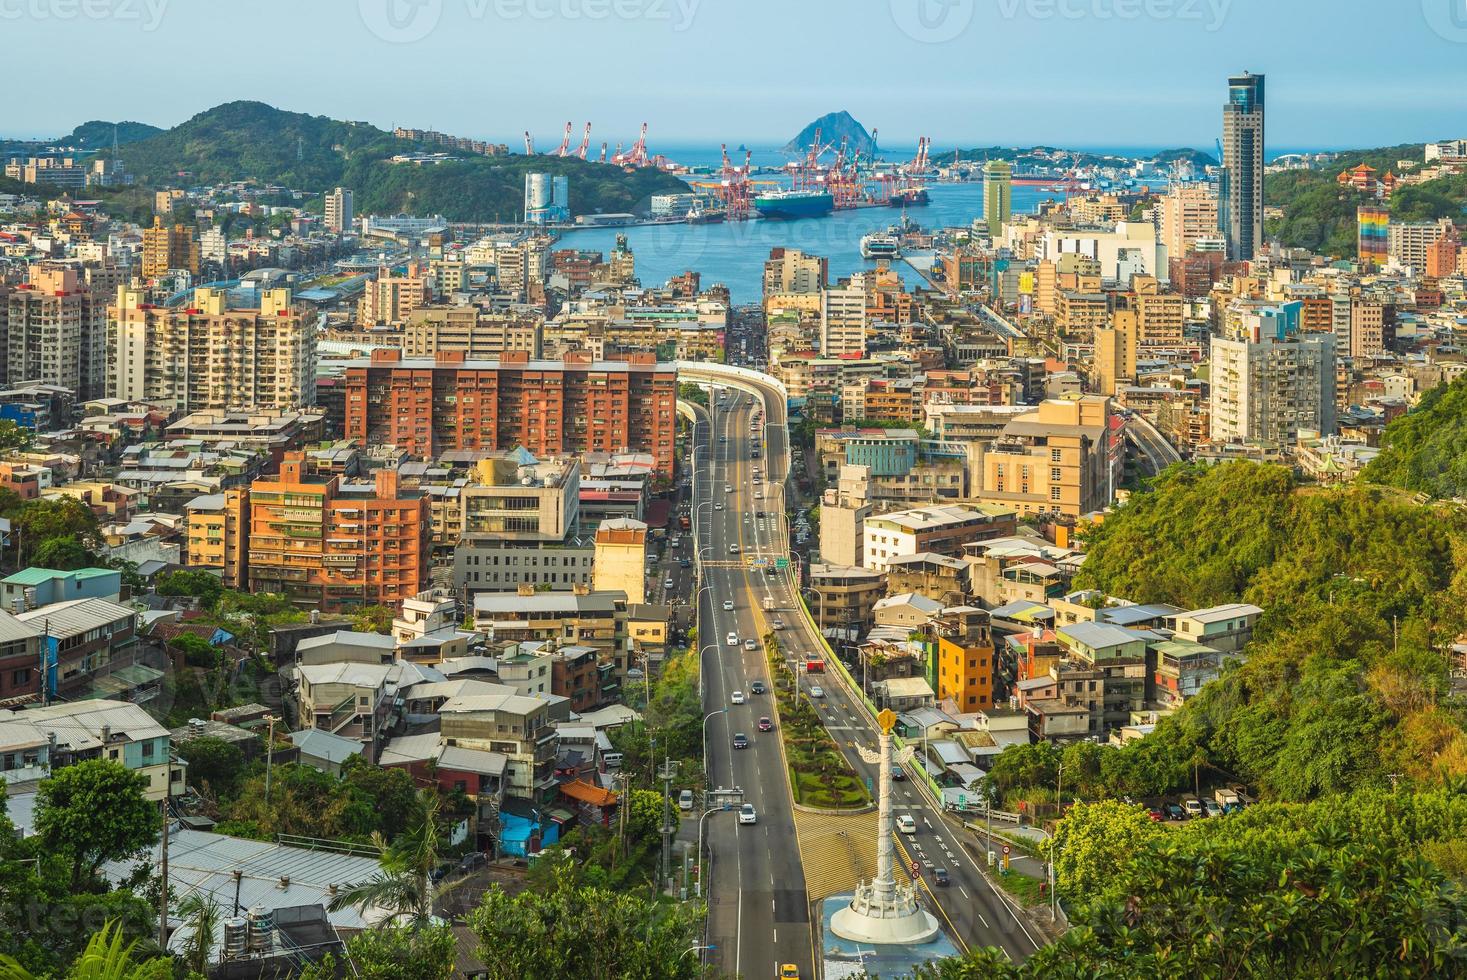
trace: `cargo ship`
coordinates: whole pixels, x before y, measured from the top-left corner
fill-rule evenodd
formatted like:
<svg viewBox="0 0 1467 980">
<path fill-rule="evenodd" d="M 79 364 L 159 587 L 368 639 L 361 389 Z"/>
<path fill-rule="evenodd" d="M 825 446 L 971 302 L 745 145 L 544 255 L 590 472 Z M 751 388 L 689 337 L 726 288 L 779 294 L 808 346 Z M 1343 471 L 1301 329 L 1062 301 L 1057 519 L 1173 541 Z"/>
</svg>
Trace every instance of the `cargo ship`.
<svg viewBox="0 0 1467 980">
<path fill-rule="evenodd" d="M 788 220 L 829 215 L 834 210 L 834 199 L 832 193 L 816 190 L 781 190 L 761 193 L 753 198 L 754 207 L 760 216 L 767 219 L 781 219 Z"/>
<path fill-rule="evenodd" d="M 717 208 L 706 208 L 700 204 L 696 204 L 687 212 L 686 221 L 691 224 L 706 224 L 719 223 L 725 221 L 727 216 L 726 210 Z"/>
<path fill-rule="evenodd" d="M 888 202 L 891 207 L 920 206 L 929 204 L 930 200 L 927 189 L 923 187 L 910 187 L 906 188 L 900 188 L 892 192 Z"/>
</svg>

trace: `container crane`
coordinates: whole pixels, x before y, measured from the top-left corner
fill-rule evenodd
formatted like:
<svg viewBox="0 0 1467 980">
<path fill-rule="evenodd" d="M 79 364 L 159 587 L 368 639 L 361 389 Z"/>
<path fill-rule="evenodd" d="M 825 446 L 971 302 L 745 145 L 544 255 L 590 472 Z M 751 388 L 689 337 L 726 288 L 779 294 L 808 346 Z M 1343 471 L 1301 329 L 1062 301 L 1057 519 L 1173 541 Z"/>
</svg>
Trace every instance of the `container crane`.
<svg viewBox="0 0 1467 980">
<path fill-rule="evenodd" d="M 586 124 L 582 140 L 574 155 L 584 161 L 587 157 L 587 153 L 590 141 L 592 125 L 589 121 Z"/>
<path fill-rule="evenodd" d="M 572 137 L 573 127 L 573 123 L 568 121 L 565 125 L 563 140 L 555 156 L 564 157 L 569 156 L 570 141 Z"/>
</svg>

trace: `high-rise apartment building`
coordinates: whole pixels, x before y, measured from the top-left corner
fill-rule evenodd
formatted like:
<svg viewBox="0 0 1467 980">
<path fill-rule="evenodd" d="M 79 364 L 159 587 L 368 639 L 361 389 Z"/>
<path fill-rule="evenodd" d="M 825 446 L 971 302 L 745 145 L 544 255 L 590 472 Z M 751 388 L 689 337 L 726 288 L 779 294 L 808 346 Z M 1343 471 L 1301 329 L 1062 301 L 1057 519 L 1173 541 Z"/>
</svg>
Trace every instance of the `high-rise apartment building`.
<svg viewBox="0 0 1467 980">
<path fill-rule="evenodd" d="M 1431 247 L 1443 237 L 1455 231 L 1452 218 L 1443 218 L 1432 222 L 1394 222 L 1389 224 L 1387 230 L 1387 248 L 1390 259 L 1402 266 L 1408 267 L 1417 275 L 1423 274 L 1427 264 L 1427 257 Z"/>
<path fill-rule="evenodd" d="M 379 270 L 377 277 L 367 283 L 358 307 L 358 322 L 364 326 L 398 325 L 411 313 L 428 305 L 433 300 L 433 280 L 426 270 L 410 264 L 403 275 L 397 275 L 385 267 Z"/>
<path fill-rule="evenodd" d="M 566 453 L 633 451 L 652 455 L 658 476 L 673 476 L 677 374 L 673 365 L 658 364 L 652 354 L 628 354 L 623 361 L 596 361 L 584 354 L 567 354 L 563 361 L 535 361 L 522 351 L 506 352 L 499 359 L 472 361 L 457 352 L 443 352 L 433 359 L 408 359 L 399 350 L 377 350 L 369 360 L 349 362 L 346 373 L 345 435 L 376 444 L 391 444 L 428 459 L 446 450 L 524 448 L 541 457 Z"/>
<path fill-rule="evenodd" d="M 166 227 L 161 216 L 155 216 L 153 227 L 144 230 L 141 253 L 141 275 L 146 279 L 152 279 L 174 270 L 184 270 L 195 276 L 199 273 L 200 245 L 194 228 L 181 224 Z"/>
<path fill-rule="evenodd" d="M 769 259 L 764 263 L 763 284 L 763 295 L 766 300 L 771 296 L 793 294 L 815 294 L 824 289 L 828 281 L 828 263 L 826 258 L 807 254 L 798 250 L 776 247 L 771 250 Z"/>
<path fill-rule="evenodd" d="M 866 342 L 866 294 L 864 285 L 853 283 L 849 286 L 826 288 L 821 295 L 820 351 L 826 358 L 864 353 Z"/>
<path fill-rule="evenodd" d="M 1357 257 L 1362 266 L 1379 268 L 1385 265 L 1389 257 L 1389 237 L 1390 215 L 1389 208 L 1377 205 L 1365 205 L 1357 208 Z"/>
<path fill-rule="evenodd" d="M 125 270 L 94 263 L 44 262 L 31 267 L 30 281 L 0 295 L 0 380 L 12 386 L 37 382 L 68 388 L 80 401 L 105 395 L 107 318 L 107 304 L 126 275 Z"/>
<path fill-rule="evenodd" d="M 1136 365 L 1138 345 L 1138 317 L 1135 309 L 1119 309 L 1113 314 L 1111 326 L 1095 328 L 1095 334 L 1093 382 L 1096 392 L 1114 397 L 1121 385 L 1133 383 L 1136 377 Z"/>
<path fill-rule="evenodd" d="M 544 317 L 537 312 L 518 311 L 490 313 L 476 306 L 433 306 L 410 313 L 400 331 L 404 357 L 435 357 L 441 352 L 462 352 L 468 361 L 497 357 L 507 351 L 526 351 L 533 360 L 542 357 L 544 338 Z"/>
<path fill-rule="evenodd" d="M 1228 259 L 1235 261 L 1250 261 L 1264 242 L 1265 93 L 1264 75 L 1245 74 L 1229 78 L 1229 99 L 1224 108 L 1223 127 L 1223 170 L 1219 209 L 1220 229 L 1227 244 Z"/>
<path fill-rule="evenodd" d="M 1185 256 L 1198 240 L 1216 238 L 1219 225 L 1218 199 L 1210 187 L 1199 183 L 1179 183 L 1172 186 L 1161 200 L 1161 236 L 1171 261 Z"/>
<path fill-rule="evenodd" d="M 354 222 L 353 192 L 349 189 L 338 187 L 326 195 L 324 206 L 324 220 L 327 230 L 339 236 L 352 231 Z"/>
<path fill-rule="evenodd" d="M 243 486 L 197 497 L 185 505 L 186 533 L 185 566 L 191 569 L 207 570 L 219 575 L 226 588 L 242 590 L 248 588 L 248 492 Z"/>
<path fill-rule="evenodd" d="M 229 309 L 225 290 L 210 288 L 196 289 L 192 307 L 169 309 L 148 304 L 143 289 L 119 288 L 116 305 L 109 309 L 107 390 L 110 396 L 191 412 L 211 408 L 295 408 L 315 405 L 316 314 L 293 304 L 290 289 L 263 290 L 258 309 Z"/>
<path fill-rule="evenodd" d="M 1023 514 L 1058 513 L 1078 517 L 1110 505 L 1118 479 L 1121 459 L 1119 435 L 1111 427 L 1112 403 L 1108 397 L 1095 395 L 1044 400 L 1034 410 L 1012 417 L 984 454 L 982 488 L 977 498 L 987 504 L 1008 506 Z"/>
<path fill-rule="evenodd" d="M 999 160 L 990 160 L 983 166 L 984 182 L 984 216 L 989 235 L 995 238 L 1001 234 L 1003 225 L 1010 219 L 1012 211 L 1012 168 L 1010 162 Z"/>
<path fill-rule="evenodd" d="M 277 477 L 253 481 L 249 495 L 249 541 L 248 574 L 250 591 L 282 593 L 299 606 L 335 612 L 379 604 L 394 607 L 426 589 L 430 578 L 430 519 L 428 499 L 419 490 L 400 488 L 396 469 L 376 469 L 373 482 L 350 482 L 339 476 L 310 474 L 304 453 L 287 453 Z"/>
<path fill-rule="evenodd" d="M 1211 438 L 1214 443 L 1244 442 L 1279 447 L 1293 446 L 1301 429 L 1326 435 L 1333 434 L 1336 426 L 1335 393 L 1335 335 L 1330 333 L 1301 334 L 1299 301 L 1244 312 L 1243 335 L 1235 339 L 1214 338 L 1212 342 L 1211 393 Z"/>
</svg>

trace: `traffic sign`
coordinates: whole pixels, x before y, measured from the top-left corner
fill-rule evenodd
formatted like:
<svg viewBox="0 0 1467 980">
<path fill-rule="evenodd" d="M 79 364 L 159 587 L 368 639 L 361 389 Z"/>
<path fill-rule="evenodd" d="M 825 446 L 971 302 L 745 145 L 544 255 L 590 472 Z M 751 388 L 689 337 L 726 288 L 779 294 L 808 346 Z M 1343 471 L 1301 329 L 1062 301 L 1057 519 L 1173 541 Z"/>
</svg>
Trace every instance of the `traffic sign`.
<svg viewBox="0 0 1467 980">
<path fill-rule="evenodd" d="M 777 557 L 775 560 L 775 567 L 782 570 L 789 568 L 790 562 L 788 558 L 782 557 Z"/>
<path fill-rule="evenodd" d="M 910 870 L 912 875 L 920 877 L 921 873 L 921 866 L 919 862 L 913 859 L 910 866 Z"/>
<path fill-rule="evenodd" d="M 1007 856 L 1010 852 L 1010 847 L 1008 844 L 1004 844 L 1002 849 L 1003 853 Z"/>
</svg>

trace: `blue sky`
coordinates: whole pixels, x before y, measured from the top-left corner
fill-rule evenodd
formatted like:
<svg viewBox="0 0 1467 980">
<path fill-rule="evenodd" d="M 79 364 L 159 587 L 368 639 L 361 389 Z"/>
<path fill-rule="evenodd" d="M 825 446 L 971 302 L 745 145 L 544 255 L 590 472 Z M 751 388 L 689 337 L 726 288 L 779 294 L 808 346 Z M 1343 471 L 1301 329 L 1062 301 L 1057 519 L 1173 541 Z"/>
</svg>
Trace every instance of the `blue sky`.
<svg viewBox="0 0 1467 980">
<path fill-rule="evenodd" d="M 0 23 L 12 96 L 0 111 L 0 135 L 57 136 L 81 120 L 131 118 L 167 127 L 219 102 L 253 98 L 289 109 L 389 125 L 413 125 L 518 143 L 528 127 L 541 148 L 557 143 L 565 120 L 593 121 L 593 144 L 632 140 L 641 121 L 651 124 L 651 146 L 716 141 L 757 145 L 782 142 L 820 113 L 844 107 L 893 147 L 929 133 L 937 146 L 1045 143 L 1075 146 L 1213 146 L 1228 74 L 1247 69 L 1269 75 L 1269 142 L 1273 148 L 1367 146 L 1467 135 L 1467 0 L 0 0 Z"/>
</svg>

